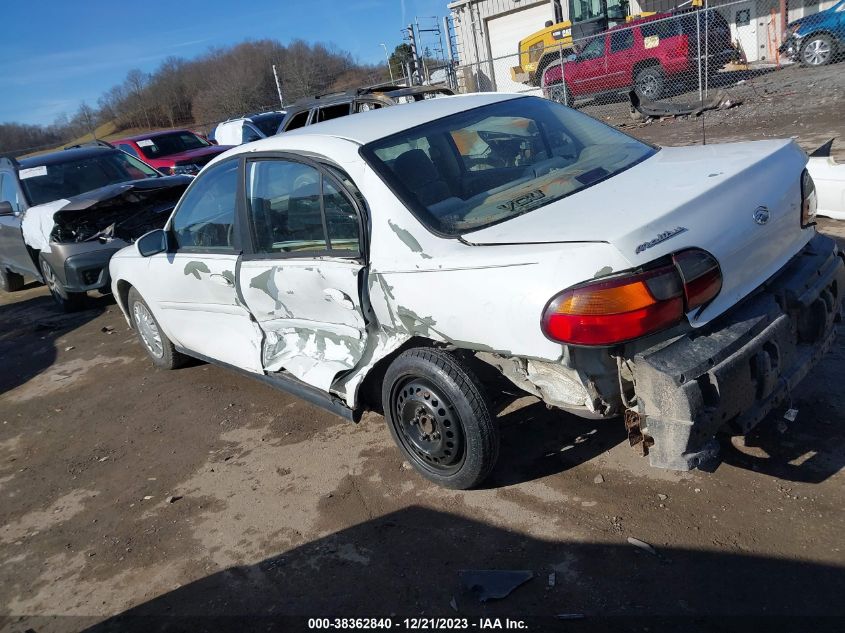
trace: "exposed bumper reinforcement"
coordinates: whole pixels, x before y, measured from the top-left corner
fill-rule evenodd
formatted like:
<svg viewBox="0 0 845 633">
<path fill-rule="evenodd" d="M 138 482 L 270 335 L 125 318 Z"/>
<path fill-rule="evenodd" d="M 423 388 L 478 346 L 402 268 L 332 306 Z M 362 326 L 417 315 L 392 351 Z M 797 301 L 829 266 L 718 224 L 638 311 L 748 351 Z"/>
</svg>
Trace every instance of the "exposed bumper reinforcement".
<svg viewBox="0 0 845 633">
<path fill-rule="evenodd" d="M 724 427 L 737 434 L 746 434 L 771 411 L 789 400 L 789 394 L 830 347 L 835 337 L 834 321 L 839 312 L 845 287 L 845 265 L 832 239 L 818 235 L 774 277 L 744 302 L 709 326 L 636 355 L 634 365 L 638 410 L 644 434 L 654 440 L 648 452 L 651 466 L 689 471 L 715 456 L 719 450 L 713 436 Z"/>
</svg>

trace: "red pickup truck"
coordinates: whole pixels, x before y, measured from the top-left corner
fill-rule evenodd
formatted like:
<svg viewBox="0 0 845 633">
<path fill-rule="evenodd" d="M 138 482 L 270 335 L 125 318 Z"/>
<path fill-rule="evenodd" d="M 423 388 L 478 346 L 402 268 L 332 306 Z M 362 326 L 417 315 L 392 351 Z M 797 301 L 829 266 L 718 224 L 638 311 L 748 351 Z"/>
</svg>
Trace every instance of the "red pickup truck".
<svg viewBox="0 0 845 633">
<path fill-rule="evenodd" d="M 714 73 L 735 55 L 727 22 L 715 9 L 703 12 L 683 14 L 659 14 L 614 27 L 587 41 L 576 57 L 562 64 L 550 65 L 543 74 L 542 85 L 547 97 L 573 105 L 575 98 L 628 91 L 632 86 L 643 99 L 655 100 L 664 96 L 671 82 L 698 79 L 698 55 L 702 57 L 702 72 Z"/>
</svg>

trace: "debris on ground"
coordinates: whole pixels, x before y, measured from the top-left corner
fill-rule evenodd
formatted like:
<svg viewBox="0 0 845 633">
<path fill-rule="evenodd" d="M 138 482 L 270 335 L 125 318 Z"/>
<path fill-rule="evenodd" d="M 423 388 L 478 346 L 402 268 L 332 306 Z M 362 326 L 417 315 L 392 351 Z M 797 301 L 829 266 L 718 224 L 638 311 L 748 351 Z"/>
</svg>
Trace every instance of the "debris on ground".
<svg viewBox="0 0 845 633">
<path fill-rule="evenodd" d="M 450 606 L 453 610 L 457 612 L 458 610 L 457 603 L 455 597 L 453 596 L 450 601 Z"/>
<path fill-rule="evenodd" d="M 686 116 L 696 117 L 709 110 L 720 109 L 720 110 L 729 109 L 741 105 L 742 101 L 730 98 L 725 91 L 720 90 L 712 98 L 686 103 L 679 103 L 660 101 L 651 101 L 643 99 L 632 89 L 629 93 L 629 98 L 631 105 L 631 116 L 643 119 Z"/>
<path fill-rule="evenodd" d="M 548 586 L 553 588 L 556 584 L 556 574 L 554 571 L 548 574 Z"/>
<path fill-rule="evenodd" d="M 664 501 L 668 499 L 668 497 L 667 495 L 662 493 L 658 493 L 658 498 L 660 501 Z"/>
<path fill-rule="evenodd" d="M 594 478 L 594 483 L 597 484 L 605 483 L 603 482 L 605 481 L 603 475 L 599 474 Z"/>
<path fill-rule="evenodd" d="M 75 349 L 75 346 L 71 345 L 72 346 L 67 346 L 64 351 L 67 352 Z"/>
<path fill-rule="evenodd" d="M 784 415 L 784 419 L 790 422 L 795 422 L 798 414 L 798 409 L 791 408 L 786 411 Z"/>
<path fill-rule="evenodd" d="M 636 538 L 628 536 L 627 542 L 632 545 L 652 555 L 656 556 L 658 555 L 657 551 L 653 546 L 646 542 Z"/>
<path fill-rule="evenodd" d="M 166 501 L 171 504 L 183 498 L 182 497 L 181 495 L 175 495 L 167 497 Z"/>
<path fill-rule="evenodd" d="M 527 570 L 463 570 L 459 572 L 462 586 L 466 591 L 474 595 L 482 603 L 492 600 L 503 599 L 518 587 L 533 578 L 534 572 Z"/>
<path fill-rule="evenodd" d="M 114 332 L 114 327 L 110 326 L 104 326 L 101 328 L 101 332 L 108 334 L 110 334 Z"/>
</svg>

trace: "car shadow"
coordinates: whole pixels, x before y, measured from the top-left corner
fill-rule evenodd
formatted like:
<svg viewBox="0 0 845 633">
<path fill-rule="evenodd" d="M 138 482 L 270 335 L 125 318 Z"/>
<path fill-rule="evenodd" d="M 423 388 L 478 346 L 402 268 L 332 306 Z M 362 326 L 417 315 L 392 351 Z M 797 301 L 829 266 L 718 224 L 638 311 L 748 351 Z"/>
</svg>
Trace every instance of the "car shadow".
<svg viewBox="0 0 845 633">
<path fill-rule="evenodd" d="M 764 474 L 783 480 L 799 483 L 820 483 L 839 473 L 845 466 L 845 436 L 842 431 L 840 414 L 834 411 L 827 411 L 819 404 L 797 400 L 794 405 L 799 412 L 799 418 L 793 425 L 774 413 L 768 417 L 743 438 L 720 437 L 721 461 L 726 464 Z"/>
<path fill-rule="evenodd" d="M 451 513 L 414 506 L 355 525 L 287 550 L 272 539 L 264 546 L 275 553 L 255 563 L 230 567 L 176 588 L 87 628 L 88 633 L 179 631 L 294 631 L 334 627 L 333 618 L 391 618 L 393 630 L 409 630 L 415 627 L 402 621 L 409 616 L 457 618 L 449 628 L 484 629 L 481 618 L 498 618 L 505 630 L 504 619 L 525 620 L 524 631 L 834 631 L 845 616 L 845 603 L 840 599 L 845 585 L 845 568 L 831 564 L 754 555 L 738 551 L 655 546 L 650 552 L 626 543 L 624 535 L 610 538 L 610 542 L 574 542 L 565 538 L 544 540 Z M 463 583 L 461 570 L 527 570 L 534 576 L 502 599 L 480 603 L 479 596 L 487 581 Z M 18 621 L 19 629 L 41 630 L 38 617 Z M 447 630 L 423 621 L 418 628 Z M 308 622 L 308 617 L 330 619 L 322 623 Z"/>
<path fill-rule="evenodd" d="M 590 420 L 556 409 L 551 409 L 541 402 L 529 397 L 516 402 L 527 400 L 526 404 L 514 410 L 506 410 L 498 417 L 501 440 L 500 456 L 497 465 L 482 487 L 497 488 L 527 482 L 563 472 L 592 459 L 627 440 L 627 435 L 621 418 Z"/>
<path fill-rule="evenodd" d="M 57 357 L 56 339 L 98 317 L 114 302 L 110 295 L 89 297 L 84 310 L 68 314 L 62 313 L 45 289 L 44 293 L 15 302 L 0 304 L 0 358 L 3 362 L 4 371 L 0 372 L 0 395 L 27 382 L 53 364 Z M 41 285 L 35 282 L 26 286 L 25 289 L 36 289 Z"/>
</svg>

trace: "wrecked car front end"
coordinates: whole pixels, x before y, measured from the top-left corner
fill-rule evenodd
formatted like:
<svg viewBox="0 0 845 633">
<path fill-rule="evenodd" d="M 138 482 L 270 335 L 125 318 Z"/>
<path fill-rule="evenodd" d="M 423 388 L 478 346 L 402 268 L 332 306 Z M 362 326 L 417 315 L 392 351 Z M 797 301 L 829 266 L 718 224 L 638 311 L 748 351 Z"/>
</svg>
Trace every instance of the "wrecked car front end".
<svg viewBox="0 0 845 633">
<path fill-rule="evenodd" d="M 101 188 L 66 200 L 55 210 L 47 209 L 48 218 L 42 218 L 35 228 L 39 235 L 28 238 L 28 243 L 42 243 L 41 255 L 49 263 L 63 285 L 69 292 L 108 291 L 109 283 L 108 263 L 113 254 L 132 243 L 144 233 L 163 226 L 181 195 L 193 179 L 188 176 L 174 176 L 128 182 Z M 26 212 L 34 216 L 40 211 L 37 206 Z M 24 225 L 24 231 L 33 232 L 32 223 Z"/>
</svg>

